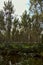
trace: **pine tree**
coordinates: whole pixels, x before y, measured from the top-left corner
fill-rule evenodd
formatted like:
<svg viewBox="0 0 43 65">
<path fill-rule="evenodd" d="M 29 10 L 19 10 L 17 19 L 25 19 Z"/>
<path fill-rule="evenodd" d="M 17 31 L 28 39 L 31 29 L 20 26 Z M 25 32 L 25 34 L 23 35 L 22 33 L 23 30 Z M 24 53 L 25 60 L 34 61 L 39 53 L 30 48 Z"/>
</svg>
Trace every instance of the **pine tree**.
<svg viewBox="0 0 43 65">
<path fill-rule="evenodd" d="M 4 17 L 4 12 L 2 11 L 0 11 L 0 42 L 3 42 L 4 39 L 4 35 L 3 34 L 5 30 L 5 26 Z"/>
<path fill-rule="evenodd" d="M 7 41 L 9 41 L 11 36 L 11 32 L 12 24 L 12 20 L 13 8 L 12 1 L 7 1 L 9 2 L 4 2 L 4 11 L 6 19 L 6 29 Z"/>
<path fill-rule="evenodd" d="M 4 16 L 4 12 L 2 11 L 0 11 L 0 31 L 4 30 L 5 28 Z"/>
</svg>

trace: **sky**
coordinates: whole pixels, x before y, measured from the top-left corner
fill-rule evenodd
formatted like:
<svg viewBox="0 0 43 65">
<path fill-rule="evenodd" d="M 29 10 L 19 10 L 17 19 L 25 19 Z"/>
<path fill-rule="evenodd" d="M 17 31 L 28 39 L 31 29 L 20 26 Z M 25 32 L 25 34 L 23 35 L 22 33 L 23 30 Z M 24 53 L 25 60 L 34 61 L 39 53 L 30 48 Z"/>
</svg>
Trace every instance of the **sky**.
<svg viewBox="0 0 43 65">
<path fill-rule="evenodd" d="M 24 11 L 27 10 L 28 12 L 28 4 L 27 6 L 28 0 L 12 0 L 13 6 L 14 4 L 15 13 L 19 16 L 21 16 Z M 0 9 L 2 9 L 4 5 L 4 1 L 9 1 L 7 0 L 0 0 Z"/>
</svg>

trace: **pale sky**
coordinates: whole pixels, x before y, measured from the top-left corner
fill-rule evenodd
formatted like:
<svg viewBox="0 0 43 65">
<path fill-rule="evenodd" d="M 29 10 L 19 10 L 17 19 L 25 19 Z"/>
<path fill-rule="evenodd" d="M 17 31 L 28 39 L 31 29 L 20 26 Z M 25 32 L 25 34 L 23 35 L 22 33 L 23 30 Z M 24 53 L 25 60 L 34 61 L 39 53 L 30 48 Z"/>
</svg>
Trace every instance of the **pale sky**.
<svg viewBox="0 0 43 65">
<path fill-rule="evenodd" d="M 16 14 L 20 16 L 21 14 L 22 16 L 22 13 L 26 10 L 28 10 L 28 5 L 27 7 L 28 0 L 12 0 L 12 2 L 16 11 L 15 12 Z M 9 0 L 0 0 L 0 9 L 4 8 L 3 7 L 3 5 L 4 1 L 8 1 Z"/>
</svg>

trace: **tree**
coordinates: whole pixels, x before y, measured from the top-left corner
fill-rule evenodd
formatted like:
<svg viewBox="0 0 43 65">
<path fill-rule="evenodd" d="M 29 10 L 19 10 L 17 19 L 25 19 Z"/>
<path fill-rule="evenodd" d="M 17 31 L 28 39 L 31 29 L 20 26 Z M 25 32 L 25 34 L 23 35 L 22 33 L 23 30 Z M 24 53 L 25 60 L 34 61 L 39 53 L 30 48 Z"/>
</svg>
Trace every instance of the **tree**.
<svg viewBox="0 0 43 65">
<path fill-rule="evenodd" d="M 41 31 L 40 27 L 39 18 L 40 17 L 38 13 L 32 17 L 33 19 L 33 27 L 32 31 L 33 29 L 33 34 L 32 34 L 34 38 L 33 39 L 34 41 L 39 43 L 40 41 L 40 35 Z"/>
<path fill-rule="evenodd" d="M 12 40 L 17 42 L 17 38 L 19 38 L 18 34 L 19 36 L 18 24 L 19 26 L 19 19 L 15 17 L 14 22 L 13 20 L 13 24 L 12 35 Z"/>
<path fill-rule="evenodd" d="M 25 11 L 22 16 L 21 18 L 22 26 L 24 30 L 24 35 L 25 35 L 24 39 L 25 37 L 25 42 L 28 42 L 29 38 L 28 40 L 28 36 L 30 36 L 30 34 L 29 34 L 31 30 L 31 19 L 29 15 L 29 13 L 28 15 L 26 11 Z"/>
<path fill-rule="evenodd" d="M 3 34 L 5 30 L 5 26 L 4 17 L 4 12 L 2 11 L 0 11 L 0 41 L 1 43 L 4 39 L 4 35 Z"/>
<path fill-rule="evenodd" d="M 30 14 L 36 14 L 37 11 L 39 14 L 43 12 L 43 0 L 30 0 L 30 5 L 31 3 L 30 10 Z"/>
<path fill-rule="evenodd" d="M 13 6 L 11 1 L 6 2 L 8 3 L 4 2 L 4 11 L 6 19 L 6 29 L 7 41 L 9 41 L 11 36 L 11 32 L 12 24 L 12 18 L 13 10 Z"/>
<path fill-rule="evenodd" d="M 43 15 L 42 17 L 43 11 L 43 4 L 42 6 L 43 2 L 42 0 L 30 0 L 30 5 L 31 3 L 30 10 L 30 16 L 32 13 L 32 17 L 33 27 L 34 30 L 32 34 L 35 35 L 35 37 L 34 35 L 35 38 L 32 38 L 35 39 L 36 38 L 38 40 L 39 39 L 40 42 L 40 39 L 38 38 L 40 38 L 40 33 L 41 31 L 40 26 L 40 22 L 42 22 L 43 20 Z M 36 36 L 36 35 L 39 36 L 39 37 L 37 37 Z"/>
<path fill-rule="evenodd" d="M 0 11 L 0 31 L 5 30 L 5 26 L 4 17 L 4 12 L 2 11 Z"/>
</svg>

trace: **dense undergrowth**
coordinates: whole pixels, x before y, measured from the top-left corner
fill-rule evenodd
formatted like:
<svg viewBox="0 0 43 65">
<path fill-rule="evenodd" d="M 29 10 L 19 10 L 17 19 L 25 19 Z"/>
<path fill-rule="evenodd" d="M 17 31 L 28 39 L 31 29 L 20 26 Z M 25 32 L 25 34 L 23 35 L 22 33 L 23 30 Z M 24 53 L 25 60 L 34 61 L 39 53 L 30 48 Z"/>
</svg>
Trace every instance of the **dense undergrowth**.
<svg viewBox="0 0 43 65">
<path fill-rule="evenodd" d="M 18 43 L 11 43 L 7 44 L 9 43 L 5 44 L 7 43 L 4 43 L 0 44 L 0 65 L 5 65 L 6 64 L 7 65 L 7 62 L 10 60 L 12 60 L 12 63 L 15 64 L 16 63 L 18 65 L 43 65 L 43 44 L 41 42 L 40 44 L 38 43 L 28 44 L 30 43 L 26 44 L 28 43 L 20 43 L 22 44 Z M 2 59 L 1 57 L 2 55 Z M 14 58 L 15 58 L 15 59 L 14 60 Z M 1 62 L 1 60 L 2 60 L 2 61 Z"/>
</svg>

